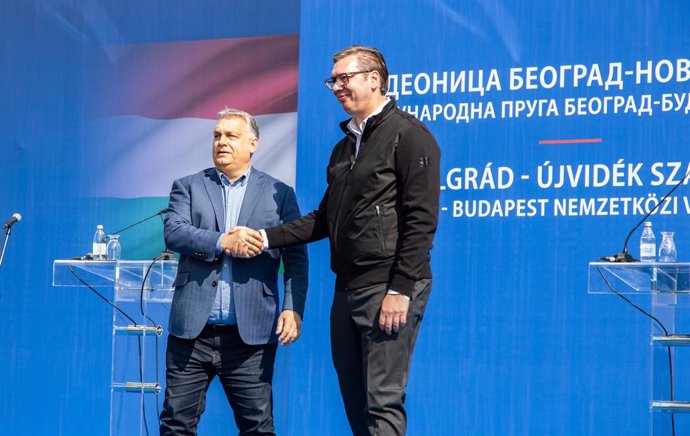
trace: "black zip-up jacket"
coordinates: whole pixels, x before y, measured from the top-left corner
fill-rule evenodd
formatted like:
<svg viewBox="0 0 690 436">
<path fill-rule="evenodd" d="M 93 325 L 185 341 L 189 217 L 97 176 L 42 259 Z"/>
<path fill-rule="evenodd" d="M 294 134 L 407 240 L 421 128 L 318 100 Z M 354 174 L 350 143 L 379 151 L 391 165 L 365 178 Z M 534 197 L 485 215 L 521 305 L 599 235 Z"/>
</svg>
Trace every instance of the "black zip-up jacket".
<svg viewBox="0 0 690 436">
<path fill-rule="evenodd" d="M 363 132 L 358 156 L 355 160 L 356 137 L 347 129 L 348 120 L 339 125 L 347 135 L 334 146 L 327 171 L 328 187 L 318 208 L 309 214 L 286 224 L 265 230 L 271 248 L 329 238 L 331 251 L 331 268 L 336 274 L 336 291 L 346 291 L 386 282 L 389 289 L 411 296 L 416 281 L 422 278 L 431 278 L 430 253 L 438 219 L 440 181 L 440 150 L 433 136 L 422 122 L 398 108 L 392 98 L 380 114 L 370 117 Z"/>
</svg>

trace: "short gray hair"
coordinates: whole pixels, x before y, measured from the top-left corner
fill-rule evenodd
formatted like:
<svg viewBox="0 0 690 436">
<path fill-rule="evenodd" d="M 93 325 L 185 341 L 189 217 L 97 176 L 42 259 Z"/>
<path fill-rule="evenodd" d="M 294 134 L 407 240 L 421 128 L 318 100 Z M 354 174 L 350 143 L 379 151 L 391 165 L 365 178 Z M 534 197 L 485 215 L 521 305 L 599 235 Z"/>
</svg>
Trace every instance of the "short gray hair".
<svg viewBox="0 0 690 436">
<path fill-rule="evenodd" d="M 259 129 L 258 124 L 254 117 L 248 113 L 244 111 L 227 107 L 217 113 L 217 121 L 225 118 L 238 117 L 243 118 L 245 121 L 247 126 L 247 130 L 249 134 L 259 140 Z"/>
</svg>

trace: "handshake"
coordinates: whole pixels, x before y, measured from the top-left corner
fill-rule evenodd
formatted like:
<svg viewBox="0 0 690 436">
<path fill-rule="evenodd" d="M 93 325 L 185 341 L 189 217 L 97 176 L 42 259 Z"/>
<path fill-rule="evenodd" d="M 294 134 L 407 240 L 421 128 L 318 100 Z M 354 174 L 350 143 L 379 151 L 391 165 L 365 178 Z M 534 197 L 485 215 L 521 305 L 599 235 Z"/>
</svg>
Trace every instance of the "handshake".
<svg viewBox="0 0 690 436">
<path fill-rule="evenodd" d="M 242 226 L 237 226 L 224 234 L 221 240 L 221 249 L 227 254 L 235 257 L 250 258 L 258 255 L 262 253 L 264 249 L 264 241 L 261 233 L 255 230 Z"/>
</svg>

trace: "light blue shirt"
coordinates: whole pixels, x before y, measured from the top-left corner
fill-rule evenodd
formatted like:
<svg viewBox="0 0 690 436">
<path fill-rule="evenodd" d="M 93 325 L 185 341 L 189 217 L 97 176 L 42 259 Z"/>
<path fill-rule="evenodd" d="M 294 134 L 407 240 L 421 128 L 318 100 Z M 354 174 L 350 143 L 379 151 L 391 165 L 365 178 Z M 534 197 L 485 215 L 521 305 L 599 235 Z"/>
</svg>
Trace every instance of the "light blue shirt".
<svg viewBox="0 0 690 436">
<path fill-rule="evenodd" d="M 214 302 L 208 322 L 212 324 L 237 324 L 235 309 L 232 281 L 232 267 L 233 257 L 224 254 L 220 278 Z M 225 233 L 237 225 L 240 210 L 246 190 L 248 178 L 250 174 L 251 168 L 250 166 L 245 173 L 232 183 L 222 172 L 218 171 L 218 174 L 222 183 L 225 206 Z M 216 251 L 217 255 L 221 253 L 221 237 L 217 240 Z"/>
</svg>

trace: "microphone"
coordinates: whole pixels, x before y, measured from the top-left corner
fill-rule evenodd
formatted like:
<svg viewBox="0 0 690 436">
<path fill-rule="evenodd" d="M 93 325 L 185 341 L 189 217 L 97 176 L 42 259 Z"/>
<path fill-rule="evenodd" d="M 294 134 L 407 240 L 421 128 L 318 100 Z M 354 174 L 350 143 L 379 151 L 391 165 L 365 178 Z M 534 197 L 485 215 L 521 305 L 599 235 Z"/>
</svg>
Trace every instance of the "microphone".
<svg viewBox="0 0 690 436">
<path fill-rule="evenodd" d="M 2 247 L 0 251 L 0 268 L 2 265 L 6 249 L 11 233 L 11 228 L 13 224 L 21 220 L 22 216 L 18 213 L 14 213 L 10 219 L 2 227 L 7 229 L 6 232 L 4 241 Z"/>
<path fill-rule="evenodd" d="M 134 223 L 116 231 L 112 234 L 120 234 L 124 231 L 129 229 L 158 216 L 161 216 L 167 213 L 170 210 L 167 208 L 165 208 L 152 215 L 138 221 Z M 156 259 L 161 260 L 170 260 L 174 259 L 174 254 L 165 248 L 161 253 Z"/>
<path fill-rule="evenodd" d="M 130 228 L 149 220 L 158 216 L 164 215 L 164 214 L 168 212 L 168 208 L 165 208 L 154 214 L 123 228 L 118 230 L 111 234 L 119 234 L 124 231 L 129 229 Z"/>
<path fill-rule="evenodd" d="M 622 252 L 620 252 L 613 256 L 603 256 L 599 259 L 606 261 L 613 262 L 638 262 L 639 260 L 634 258 L 633 256 L 628 253 L 628 244 L 632 235 L 642 223 L 644 223 L 651 214 L 660 207 L 661 204 L 679 187 L 686 181 L 690 175 L 690 169 L 684 176 L 651 210 L 631 229 L 626 238 Z"/>
<path fill-rule="evenodd" d="M 165 208 L 152 215 L 147 217 L 127 226 L 116 231 L 109 235 L 118 235 L 122 232 L 138 225 L 144 222 L 154 218 L 158 216 L 162 216 L 170 210 L 167 208 Z M 76 256 L 71 259 L 75 260 L 94 260 L 92 253 L 88 253 L 83 256 Z"/>
<path fill-rule="evenodd" d="M 15 223 L 19 221 L 21 221 L 22 217 L 19 213 L 14 213 L 10 219 L 3 225 L 3 228 L 8 228 L 8 229 Z"/>
</svg>

